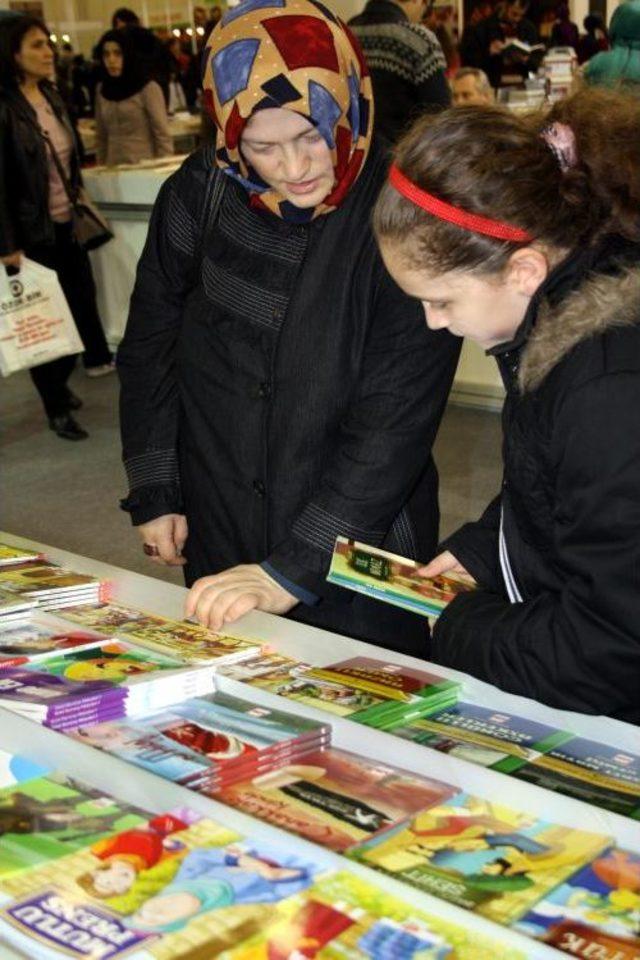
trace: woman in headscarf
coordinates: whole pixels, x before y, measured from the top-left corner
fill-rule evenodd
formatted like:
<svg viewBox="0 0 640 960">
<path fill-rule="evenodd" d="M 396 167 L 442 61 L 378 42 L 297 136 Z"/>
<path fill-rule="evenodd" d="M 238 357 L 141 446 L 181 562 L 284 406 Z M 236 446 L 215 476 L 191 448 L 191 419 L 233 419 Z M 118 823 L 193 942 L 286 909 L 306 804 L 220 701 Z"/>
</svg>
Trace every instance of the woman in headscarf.
<svg viewBox="0 0 640 960">
<path fill-rule="evenodd" d="M 428 331 L 419 310 L 391 281 L 375 248 L 368 219 L 386 171 L 386 159 L 371 138 L 372 117 L 371 86 L 364 61 L 348 29 L 316 0 L 250 0 L 227 12 L 211 36 L 204 60 L 205 101 L 218 130 L 218 145 L 192 155 L 160 191 L 139 268 L 126 334 L 118 354 L 122 391 L 122 435 L 131 494 L 124 502 L 154 562 L 186 565 L 188 612 L 216 630 L 255 607 L 426 657 L 429 639 L 424 619 L 330 586 L 325 579 L 335 538 L 341 534 L 415 558 L 427 556 L 436 543 L 438 520 L 436 471 L 430 453 L 453 376 L 458 350 L 454 337 Z"/>
<path fill-rule="evenodd" d="M 636 94 L 640 92 L 640 0 L 626 0 L 616 8 L 610 22 L 609 36 L 611 49 L 597 54 L 590 59 L 584 68 L 584 78 L 589 85 L 612 87 L 623 86 Z"/>
<path fill-rule="evenodd" d="M 111 30 L 104 34 L 98 45 L 96 53 L 102 68 L 102 78 L 96 89 L 95 112 L 97 162 L 111 166 L 123 163 L 132 163 L 172 154 L 173 144 L 169 129 L 166 103 L 160 85 L 147 75 L 140 59 L 136 54 L 127 31 Z"/>
</svg>

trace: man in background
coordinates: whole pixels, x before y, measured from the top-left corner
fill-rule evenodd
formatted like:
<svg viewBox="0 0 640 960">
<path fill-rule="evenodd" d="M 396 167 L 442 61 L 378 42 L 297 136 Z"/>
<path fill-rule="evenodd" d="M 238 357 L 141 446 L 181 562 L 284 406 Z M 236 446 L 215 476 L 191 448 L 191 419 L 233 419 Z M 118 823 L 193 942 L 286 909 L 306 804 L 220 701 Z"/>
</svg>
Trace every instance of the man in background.
<svg viewBox="0 0 640 960">
<path fill-rule="evenodd" d="M 462 67 L 456 73 L 451 82 L 453 105 L 459 106 L 487 105 L 495 102 L 494 94 L 486 74 L 482 70 L 472 67 Z"/>
<path fill-rule="evenodd" d="M 445 75 L 446 63 L 440 44 L 434 34 L 420 23 L 425 13 L 425 0 L 368 0 L 363 13 L 351 20 L 349 24 L 361 45 L 371 73 L 375 106 L 375 129 L 390 143 L 395 143 L 403 132 L 419 114 L 428 109 L 437 109 L 450 106 L 450 94 Z"/>
<path fill-rule="evenodd" d="M 503 74 L 518 74 L 525 77 L 530 70 L 536 69 L 540 61 L 541 53 L 530 54 L 518 51 L 509 45 L 511 40 L 518 40 L 532 47 L 538 43 L 538 33 L 534 24 L 526 18 L 528 7 L 528 0 L 507 0 L 503 9 L 478 22 L 471 32 L 465 31 L 464 43 L 461 47 L 462 65 L 479 68 L 487 74 L 492 87 L 498 88 L 501 84 Z"/>
</svg>

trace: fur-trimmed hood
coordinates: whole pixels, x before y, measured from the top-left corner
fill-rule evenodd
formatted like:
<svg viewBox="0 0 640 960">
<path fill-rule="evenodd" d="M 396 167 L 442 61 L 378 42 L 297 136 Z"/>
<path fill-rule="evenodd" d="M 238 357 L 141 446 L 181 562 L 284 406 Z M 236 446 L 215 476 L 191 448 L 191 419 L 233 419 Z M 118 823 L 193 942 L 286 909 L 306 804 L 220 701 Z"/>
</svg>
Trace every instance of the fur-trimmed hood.
<svg viewBox="0 0 640 960">
<path fill-rule="evenodd" d="M 601 335 L 611 328 L 640 324 L 640 266 L 612 275 L 597 275 L 588 280 L 577 290 L 568 296 L 557 310 L 545 302 L 540 306 L 536 323 L 523 350 L 518 376 L 520 389 L 524 393 L 534 391 L 554 367 L 579 343 L 591 337 Z"/>
</svg>

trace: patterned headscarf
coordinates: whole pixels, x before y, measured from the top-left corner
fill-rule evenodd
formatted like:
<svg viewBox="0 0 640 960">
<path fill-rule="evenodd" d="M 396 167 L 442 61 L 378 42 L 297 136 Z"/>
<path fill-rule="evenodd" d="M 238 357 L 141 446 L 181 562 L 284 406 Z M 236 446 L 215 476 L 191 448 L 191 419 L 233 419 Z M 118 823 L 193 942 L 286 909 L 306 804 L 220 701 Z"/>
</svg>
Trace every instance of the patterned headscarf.
<svg viewBox="0 0 640 960">
<path fill-rule="evenodd" d="M 253 205 L 265 207 L 285 220 L 303 223 L 338 207 L 361 172 L 370 147 L 373 113 L 371 81 L 359 46 L 346 26 L 318 0 L 245 0 L 240 5 L 227 11 L 210 36 L 203 60 L 203 81 L 205 105 L 220 132 L 216 157 L 218 165 L 251 193 Z M 268 108 L 285 108 L 300 114 L 318 129 L 331 151 L 335 175 L 334 188 L 321 204 L 311 209 L 298 208 L 266 184 L 246 162 L 240 151 L 240 137 L 247 122 L 255 111 Z"/>
</svg>

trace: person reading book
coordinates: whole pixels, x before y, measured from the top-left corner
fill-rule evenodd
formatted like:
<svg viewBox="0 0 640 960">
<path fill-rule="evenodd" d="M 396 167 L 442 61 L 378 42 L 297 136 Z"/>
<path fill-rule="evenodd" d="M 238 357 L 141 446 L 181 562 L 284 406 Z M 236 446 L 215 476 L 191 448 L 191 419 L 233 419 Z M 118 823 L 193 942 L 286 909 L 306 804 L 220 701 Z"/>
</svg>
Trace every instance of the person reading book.
<svg viewBox="0 0 640 960">
<path fill-rule="evenodd" d="M 457 596 L 443 611 L 433 631 L 432 660 L 473 674 L 507 690 L 563 708 L 640 722 L 640 434 L 637 421 L 640 398 L 640 142 L 640 102 L 619 92 L 584 90 L 554 105 L 545 119 L 522 117 L 490 107 L 463 108 L 420 121 L 398 146 L 394 163 L 375 210 L 374 227 L 385 263 L 400 287 L 423 304 L 428 327 L 475 340 L 497 359 L 507 393 L 503 414 L 504 478 L 501 491 L 478 522 L 467 524 L 443 544 L 441 553 L 421 571 L 427 577 L 460 570 L 474 576 L 480 588 Z"/>
</svg>

